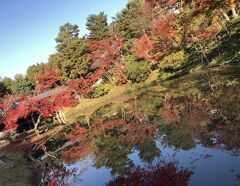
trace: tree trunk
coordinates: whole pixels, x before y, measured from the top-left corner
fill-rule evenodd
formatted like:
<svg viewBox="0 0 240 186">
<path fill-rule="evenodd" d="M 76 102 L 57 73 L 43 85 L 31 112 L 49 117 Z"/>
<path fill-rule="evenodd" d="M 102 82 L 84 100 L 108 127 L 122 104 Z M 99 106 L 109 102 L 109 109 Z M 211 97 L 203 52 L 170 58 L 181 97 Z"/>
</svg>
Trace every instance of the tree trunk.
<svg viewBox="0 0 240 186">
<path fill-rule="evenodd" d="M 57 111 L 56 113 L 56 117 L 60 125 L 61 124 L 62 124 L 61 118 L 60 117 Z"/>
<path fill-rule="evenodd" d="M 86 121 L 89 129 L 91 129 L 90 120 L 91 119 L 87 116 L 85 116 Z"/>
<path fill-rule="evenodd" d="M 238 16 L 237 12 L 236 11 L 236 0 L 230 0 L 230 5 L 233 17 L 233 18 L 237 18 Z"/>
<path fill-rule="evenodd" d="M 57 113 L 59 113 L 59 117 L 62 123 L 65 124 L 66 124 L 66 118 L 64 114 L 60 111 Z"/>
<path fill-rule="evenodd" d="M 37 121 L 35 123 L 34 117 L 33 119 L 33 115 L 32 114 L 32 119 L 34 126 L 34 130 L 37 135 L 41 134 L 40 133 L 38 129 L 38 126 L 41 120 L 41 118 L 42 114 L 41 113 L 38 117 Z"/>
<path fill-rule="evenodd" d="M 227 21 L 230 21 L 230 18 L 229 17 L 223 9 L 220 9 L 221 12 L 224 17 Z"/>
</svg>

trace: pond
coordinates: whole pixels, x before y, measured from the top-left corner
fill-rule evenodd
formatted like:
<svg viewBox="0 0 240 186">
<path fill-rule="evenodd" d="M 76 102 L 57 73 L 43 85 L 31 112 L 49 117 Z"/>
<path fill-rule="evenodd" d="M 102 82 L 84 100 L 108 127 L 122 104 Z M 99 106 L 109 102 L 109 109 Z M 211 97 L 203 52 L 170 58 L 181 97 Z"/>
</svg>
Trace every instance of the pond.
<svg viewBox="0 0 240 186">
<path fill-rule="evenodd" d="M 47 168 L 49 172 L 45 176 L 45 180 L 55 180 L 59 184 L 64 182 L 67 185 L 84 185 L 88 186 L 95 185 L 104 185 L 113 179 L 120 175 L 124 175 L 138 166 L 142 168 L 146 168 L 161 163 L 162 166 L 166 166 L 169 163 L 173 163 L 177 167 L 179 171 L 183 169 L 192 173 L 189 177 L 188 185 L 236 185 L 240 184 L 240 163 L 239 148 L 234 146 L 235 143 L 239 142 L 240 138 L 236 139 L 237 141 L 230 143 L 224 141 L 228 140 L 214 132 L 207 133 L 199 132 L 198 129 L 192 129 L 192 126 L 171 126 L 171 129 L 167 128 L 158 133 L 155 137 L 150 134 L 145 134 L 144 131 L 137 133 L 130 130 L 122 135 L 108 135 L 97 137 L 92 141 L 85 141 L 85 144 L 77 143 L 59 153 L 63 163 L 54 165 L 54 163 Z M 178 133 L 185 132 L 188 130 L 187 135 L 178 135 Z"/>
<path fill-rule="evenodd" d="M 215 81 L 209 87 L 209 82 L 198 74 L 189 76 L 178 81 L 171 81 L 165 84 L 165 90 L 158 91 L 158 86 L 155 84 L 150 87 L 132 92 L 129 100 L 121 103 L 108 104 L 98 109 L 90 118 L 78 117 L 76 122 L 61 132 L 45 141 L 34 149 L 28 147 L 18 153 L 22 157 L 16 160 L 18 156 L 4 155 L 8 158 L 22 163 L 18 167 L 27 171 L 26 175 L 22 177 L 24 181 L 22 185 L 38 185 L 31 180 L 38 180 L 39 185 L 99 186 L 104 185 L 175 185 L 179 186 L 184 185 L 200 186 L 205 185 L 216 185 L 221 186 L 240 185 L 240 100 L 239 71 L 235 69 L 236 73 L 234 77 L 224 76 L 223 72 L 217 73 L 210 78 Z M 10 167 L 0 167 L 5 173 L 17 176 L 22 174 L 12 172 L 14 165 Z M 14 185 L 16 179 L 5 180 L 1 177 L 0 182 L 6 185 Z"/>
<path fill-rule="evenodd" d="M 135 98 L 121 104 L 111 104 L 97 110 L 91 120 L 91 129 L 88 130 L 83 118 L 78 118 L 78 124 L 64 135 L 61 140 L 56 137 L 56 141 L 62 141 L 64 148 L 59 144 L 60 150 L 58 156 L 61 163 L 56 165 L 52 164 L 46 168 L 45 181 L 54 180 L 56 184 L 66 183 L 66 185 L 84 185 L 88 186 L 95 185 L 120 185 L 134 183 L 140 185 L 240 185 L 240 134 L 239 125 L 232 124 L 236 121 L 232 117 L 231 123 L 227 125 L 216 115 L 215 110 L 208 114 L 202 109 L 203 105 L 199 108 L 199 102 L 194 105 L 190 100 L 187 104 L 191 107 L 190 117 L 189 113 L 181 114 L 177 111 L 172 101 L 171 106 L 164 104 L 161 95 L 153 91 L 146 91 Z M 167 168 L 169 164 L 173 164 L 174 168 L 164 172 L 157 172 L 158 176 L 164 173 L 167 177 L 163 177 L 154 184 L 139 181 L 133 174 L 139 174 L 136 169 L 140 169 L 148 174 L 155 174 L 155 172 L 148 173 L 158 167 Z M 46 144 L 50 150 L 53 145 L 56 153 L 56 143 L 53 141 Z M 179 178 L 178 182 L 170 182 L 174 176 Z M 72 142 L 66 146 L 66 139 Z M 125 177 L 129 178 L 126 182 L 122 182 Z M 169 110 L 165 109 L 168 106 L 172 108 Z M 182 180 L 180 177 L 183 170 Z M 214 108 L 218 110 L 217 105 Z M 156 179 L 152 177 L 147 179 Z"/>
</svg>

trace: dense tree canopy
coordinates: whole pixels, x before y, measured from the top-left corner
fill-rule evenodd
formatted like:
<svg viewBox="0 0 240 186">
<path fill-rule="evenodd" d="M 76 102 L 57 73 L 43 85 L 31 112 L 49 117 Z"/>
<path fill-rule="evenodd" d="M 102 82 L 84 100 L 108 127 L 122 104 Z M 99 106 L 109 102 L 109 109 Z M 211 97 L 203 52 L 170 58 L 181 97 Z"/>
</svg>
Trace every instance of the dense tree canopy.
<svg viewBox="0 0 240 186">
<path fill-rule="evenodd" d="M 0 82 L 0 98 L 2 98 L 6 93 L 6 85 L 5 87 L 4 83 Z"/>
<path fill-rule="evenodd" d="M 38 63 L 36 64 L 35 64 L 31 66 L 29 66 L 26 73 L 26 77 L 30 80 L 35 82 L 36 80 L 36 76 L 38 73 L 42 73 L 44 70 L 46 68 L 50 65 L 46 63 Z"/>
<path fill-rule="evenodd" d="M 88 65 L 89 61 L 87 56 L 88 50 L 88 41 L 84 38 L 78 38 L 79 30 L 77 25 L 73 25 L 69 23 L 67 23 L 60 27 L 60 28 L 58 36 L 56 39 L 57 44 L 56 48 L 58 52 L 58 53 L 51 55 L 49 59 L 49 62 L 54 65 L 58 68 L 61 79 L 63 82 L 69 79 L 73 79 L 78 78 L 87 74 L 88 70 Z"/>
<path fill-rule="evenodd" d="M 58 52 L 64 53 L 68 53 L 68 51 L 66 51 L 70 48 L 68 48 L 69 42 L 73 41 L 74 40 L 78 39 L 79 31 L 80 31 L 77 25 L 73 25 L 69 23 L 63 24 L 65 25 L 60 26 L 58 35 L 56 39 L 57 44 L 56 48 Z"/>
<path fill-rule="evenodd" d="M 134 38 L 138 37 L 143 33 L 144 25 L 139 18 L 140 18 L 140 14 L 142 13 L 143 9 L 143 1 L 141 0 L 136 0 L 134 1 L 129 1 L 129 2 L 126 7 L 122 11 L 117 14 L 112 25 L 113 29 L 122 37 L 126 39 Z"/>
<path fill-rule="evenodd" d="M 101 12 L 97 15 L 93 14 L 88 16 L 86 26 L 89 31 L 90 31 L 89 35 L 91 39 L 101 40 L 108 36 L 108 30 L 107 15 L 104 14 L 104 12 Z"/>
</svg>

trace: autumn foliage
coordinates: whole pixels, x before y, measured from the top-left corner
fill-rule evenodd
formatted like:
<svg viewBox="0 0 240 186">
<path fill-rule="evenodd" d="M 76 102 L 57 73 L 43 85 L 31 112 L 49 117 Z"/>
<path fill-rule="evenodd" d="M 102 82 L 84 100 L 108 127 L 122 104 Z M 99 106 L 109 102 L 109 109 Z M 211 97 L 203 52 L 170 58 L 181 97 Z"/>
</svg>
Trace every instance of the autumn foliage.
<svg viewBox="0 0 240 186">
<path fill-rule="evenodd" d="M 169 124 L 179 123 L 181 114 L 178 108 L 173 104 L 169 102 L 167 102 L 165 103 L 164 104 L 162 108 L 160 108 L 161 119 L 162 117 L 163 121 Z"/>
<path fill-rule="evenodd" d="M 45 175 L 43 182 L 44 180 L 44 185 L 48 186 L 52 186 L 61 185 L 65 182 L 66 182 L 66 179 L 71 176 L 75 176 L 77 174 L 77 170 L 75 168 L 71 169 L 67 168 L 67 166 L 63 164 L 61 164 L 56 166 L 48 165 L 47 163 L 46 168 L 46 170 L 44 172 L 44 177 Z"/>
<path fill-rule="evenodd" d="M 73 88 L 76 92 L 82 96 L 86 96 L 92 91 L 92 87 L 95 82 L 100 79 L 100 77 L 104 74 L 104 70 L 102 69 L 98 69 L 93 73 L 85 77 L 86 78 L 80 77 L 82 78 L 72 80 L 67 84 L 68 86 Z"/>
<path fill-rule="evenodd" d="M 16 129 L 22 123 L 18 123 L 19 118 L 20 119 L 26 119 L 32 115 L 30 114 L 37 113 L 40 115 L 44 118 L 46 118 L 52 116 L 55 112 L 60 110 L 64 108 L 73 106 L 75 103 L 75 101 L 72 96 L 72 92 L 70 91 L 61 91 L 42 99 L 36 96 L 23 96 L 13 99 L 14 98 L 9 98 L 4 100 L 3 109 L 5 111 L 5 115 L 2 119 L 2 121 L 5 126 L 5 130 L 12 129 Z"/>
<path fill-rule="evenodd" d="M 141 58 L 147 60 L 145 61 L 151 62 L 153 61 L 153 57 L 151 53 L 152 53 L 153 48 L 153 44 L 149 37 L 148 37 L 146 33 L 144 33 L 140 39 L 136 40 L 135 46 L 136 50 L 136 53 L 137 57 L 141 59 Z"/>
<path fill-rule="evenodd" d="M 110 66 L 109 65 L 113 63 L 115 58 L 119 53 L 123 45 L 123 39 L 119 37 L 115 34 L 113 33 L 112 35 L 105 39 L 98 41 L 92 41 L 90 45 L 90 52 L 91 50 L 90 58 L 93 63 L 92 66 L 94 68 L 98 68 L 105 69 Z"/>
<path fill-rule="evenodd" d="M 3 103 L 2 108 L 5 112 L 5 114 L 3 118 L 1 119 L 3 124 L 5 125 L 5 128 L 6 130 L 11 129 L 15 129 L 18 127 L 17 122 L 19 118 L 26 118 L 31 110 L 31 102 L 27 101 L 25 96 L 20 96 L 17 95 L 13 96 L 9 96 L 4 99 Z M 22 103 L 24 104 L 19 104 Z"/>
<path fill-rule="evenodd" d="M 36 76 L 36 81 L 37 87 L 36 85 L 35 91 L 36 93 L 40 93 L 42 92 L 50 89 L 56 87 L 58 79 L 59 79 L 59 76 L 55 70 L 51 69 L 47 69 L 49 68 L 45 69 L 41 72 L 39 72 Z"/>
<path fill-rule="evenodd" d="M 145 0 L 143 1 L 129 1 L 128 5 L 117 15 L 112 24 L 108 26 L 106 16 L 102 13 L 95 16 L 90 16 L 88 24 L 91 32 L 90 37 L 79 37 L 79 31 L 78 26 L 68 23 L 60 27 L 59 33 L 56 39 L 57 43 L 57 52 L 49 58 L 49 62 L 45 64 L 38 64 L 29 69 L 30 75 L 23 76 L 19 82 L 15 81 L 18 93 L 13 96 L 4 96 L 2 108 L 5 116 L 1 119 L 6 129 L 15 128 L 18 126 L 18 120 L 28 118 L 32 113 L 36 113 L 44 118 L 50 117 L 56 112 L 66 107 L 71 107 L 75 101 L 72 97 L 72 91 L 83 97 L 89 97 L 94 88 L 97 81 L 102 79 L 116 85 L 130 83 L 139 83 L 145 81 L 152 70 L 159 69 L 160 77 L 164 79 L 172 78 L 187 72 L 199 65 L 208 64 L 212 62 L 229 61 L 236 60 L 230 57 L 237 54 L 239 50 L 237 45 L 232 46 L 231 55 L 223 54 L 221 60 L 219 54 L 225 50 L 221 48 L 217 54 L 214 53 L 230 38 L 235 39 L 228 34 L 238 33 L 237 30 L 232 32 L 225 28 L 224 17 L 228 20 L 233 20 L 238 16 L 239 8 L 237 1 L 203 0 L 186 1 L 172 0 Z M 163 120 L 169 123 L 175 123 L 179 121 L 180 115 L 180 111 L 175 107 L 166 103 L 160 111 Z M 41 99 L 36 96 L 51 90 L 55 89 L 60 86 L 67 86 L 71 88 L 71 91 L 67 91 L 55 92 L 51 95 Z M 14 83 L 14 79 L 13 82 L 4 84 L 13 84 L 3 88 L 9 92 Z M 208 40 L 212 38 L 216 36 L 210 45 L 206 44 Z M 100 29 L 99 25 L 99 20 L 103 21 L 100 25 L 104 25 L 104 29 Z M 27 86 L 27 91 L 23 92 L 28 95 L 19 95 Z M 217 35 L 221 30 L 225 30 L 221 35 Z M 92 37 L 98 35 L 104 37 Z M 104 30 L 104 34 L 99 32 Z M 221 42 L 217 41 L 220 37 Z"/>
<path fill-rule="evenodd" d="M 78 123 L 77 126 L 75 126 L 74 130 L 70 132 L 70 133 L 66 135 L 66 137 L 68 140 L 75 141 L 84 135 L 85 132 L 86 134 L 86 129 L 82 127 L 78 126 L 80 125 Z"/>
</svg>

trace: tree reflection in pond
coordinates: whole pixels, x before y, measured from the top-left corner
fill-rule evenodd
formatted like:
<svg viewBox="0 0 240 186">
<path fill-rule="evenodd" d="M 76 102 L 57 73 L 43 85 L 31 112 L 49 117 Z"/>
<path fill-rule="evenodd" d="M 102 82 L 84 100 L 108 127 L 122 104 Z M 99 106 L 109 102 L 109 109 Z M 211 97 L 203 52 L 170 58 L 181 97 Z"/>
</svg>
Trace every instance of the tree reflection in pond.
<svg viewBox="0 0 240 186">
<path fill-rule="evenodd" d="M 112 174 L 114 175 L 116 174 L 121 175 L 125 173 L 130 171 L 134 166 L 133 161 L 129 159 L 128 155 L 131 154 L 136 145 L 136 149 L 138 149 L 137 145 L 139 145 L 140 152 L 140 156 L 145 153 L 145 159 L 148 158 L 148 162 L 153 158 L 149 156 L 159 156 L 159 152 L 157 155 L 156 145 L 154 141 L 153 142 L 154 135 L 156 128 L 150 125 L 145 125 L 138 122 L 128 123 L 121 119 L 115 119 L 111 120 L 106 120 L 99 123 L 94 126 L 98 126 L 99 130 L 94 134 L 98 134 L 94 139 L 94 147 L 93 151 L 94 157 L 94 165 L 98 168 L 102 167 L 106 167 L 110 169 Z M 147 156 L 148 152 L 144 152 L 141 148 L 141 143 L 144 143 L 144 140 L 149 140 L 152 139 L 150 148 L 153 149 L 155 146 L 155 151 Z M 97 129 L 93 128 L 92 132 Z M 139 158 L 144 158 L 143 156 Z M 102 127 L 99 126 L 102 125 Z"/>
<path fill-rule="evenodd" d="M 178 186 L 183 186 L 187 185 L 190 178 L 193 173 L 192 171 L 185 169 L 178 170 L 175 164 L 173 163 L 161 164 L 163 163 L 158 163 L 157 165 L 147 168 L 142 168 L 138 167 L 134 168 L 132 172 L 129 173 L 124 176 L 119 176 L 115 179 L 106 184 L 108 185 L 106 186 L 119 186 L 123 185 L 130 186 Z"/>
<path fill-rule="evenodd" d="M 83 129 L 78 126 L 65 136 L 69 136 L 78 133 L 78 138 L 72 138 L 71 145 L 63 149 L 60 154 L 59 158 L 64 161 L 63 165 L 69 168 L 77 167 L 77 171 L 84 174 L 77 173 L 77 177 L 84 181 L 76 184 L 91 185 L 94 183 L 89 184 L 92 179 L 94 168 L 94 174 L 101 175 L 103 170 L 107 170 L 109 175 L 101 183 L 107 182 L 116 176 L 120 180 L 132 183 L 130 179 L 134 176 L 135 181 L 139 181 L 138 176 L 142 174 L 141 176 L 151 175 L 151 179 L 155 179 L 154 174 L 148 172 L 155 168 L 148 170 L 147 167 L 152 166 L 160 159 L 169 159 L 169 162 L 179 162 L 179 166 L 186 167 L 191 167 L 197 173 L 186 178 L 185 181 L 190 179 L 190 183 L 195 183 L 199 182 L 199 178 L 203 175 L 209 179 L 209 183 L 220 183 L 210 176 L 205 174 L 200 165 L 204 165 L 208 169 L 212 169 L 223 175 L 228 174 L 228 170 L 230 166 L 234 167 L 234 174 L 238 173 L 234 163 L 238 159 L 239 145 L 239 132 L 227 128 L 219 130 L 210 130 L 206 127 L 202 127 L 191 125 L 178 124 L 176 125 L 166 125 L 156 128 L 150 124 L 142 123 L 138 121 L 127 122 L 121 119 L 105 119 L 101 120 L 97 119 L 92 120 L 93 124 L 91 130 L 87 130 L 82 133 Z M 177 176 L 180 170 L 174 168 L 175 164 L 170 165 L 166 164 L 162 164 L 158 171 L 167 169 L 172 173 L 171 177 Z M 227 161 L 229 166 L 226 169 L 218 160 L 219 155 Z M 47 167 L 50 178 L 52 174 L 52 169 L 56 169 L 65 170 L 56 164 L 55 168 L 49 166 Z M 79 162 L 83 162 L 88 159 L 91 163 L 87 165 L 85 172 L 81 172 L 84 166 Z M 231 174 L 224 183 L 232 183 Z M 61 174 L 66 176 L 65 180 L 73 175 Z M 173 182 L 163 182 L 167 185 L 171 185 Z M 232 160 L 231 153 L 235 153 L 234 158 Z M 167 172 L 163 172 L 163 176 L 167 176 Z M 155 136 L 158 132 L 159 136 Z"/>
<path fill-rule="evenodd" d="M 96 139 L 95 138 L 94 149 L 94 163 L 95 161 L 94 166 L 96 166 L 96 168 L 99 168 L 103 166 L 109 168 L 110 168 L 112 174 L 119 174 L 121 175 L 131 170 L 134 166 L 133 161 L 128 158 L 128 155 L 132 152 L 130 147 L 126 144 L 124 143 L 123 138 L 124 137 L 118 136 L 102 136 Z"/>
<path fill-rule="evenodd" d="M 65 165 L 60 161 L 56 159 L 50 159 L 46 165 L 44 175 L 44 185 L 50 186 L 61 185 L 66 185 L 67 182 L 70 177 L 74 177 L 76 175 L 77 169 L 71 169 Z"/>
<path fill-rule="evenodd" d="M 160 151 L 158 147 L 156 146 L 156 142 L 152 140 L 148 139 L 144 141 L 143 141 L 136 145 L 136 149 L 140 152 L 139 153 L 138 155 L 140 159 L 144 162 L 148 164 L 151 164 L 154 160 L 155 158 L 160 157 L 161 152 Z"/>
<path fill-rule="evenodd" d="M 90 131 L 89 131 L 76 142 L 76 144 L 71 146 L 63 151 L 63 159 L 67 162 L 75 162 L 82 158 L 88 154 L 92 154 L 94 157 L 94 166 L 97 168 L 106 167 L 110 169 L 112 174 L 118 174 L 120 175 L 130 171 L 134 165 L 133 161 L 129 159 L 128 155 L 132 153 L 132 152 L 135 147 L 139 152 L 139 157 L 144 161 L 150 164 L 152 160 L 160 155 L 160 151 L 156 146 L 154 139 L 156 132 L 156 128 L 150 125 L 145 125 L 138 122 L 127 123 L 127 122 L 121 119 L 106 120 L 100 120 L 96 119 L 94 124 Z M 66 136 L 68 137 L 77 132 L 74 130 Z M 78 125 L 75 129 L 79 129 Z M 76 138 L 72 139 L 76 141 Z M 83 130 L 80 128 L 81 132 Z M 145 142 L 143 141 L 148 140 Z"/>
<path fill-rule="evenodd" d="M 107 105 L 97 110 L 91 117 L 89 126 L 83 123 L 75 128 L 67 135 L 70 142 L 68 146 L 62 149 L 60 157 L 64 161 L 64 165 L 72 166 L 76 166 L 78 171 L 84 166 L 80 162 L 84 160 L 89 160 L 91 164 L 86 172 L 80 176 L 83 177 L 83 181 L 75 185 L 94 185 L 103 184 L 111 179 L 115 179 L 108 183 L 110 185 L 125 185 L 129 184 L 136 185 L 155 185 L 150 182 L 160 178 L 165 181 L 157 181 L 163 185 L 176 185 L 172 179 L 177 180 L 185 185 L 189 182 L 190 185 L 233 185 L 240 170 L 238 165 L 240 148 L 239 108 L 239 82 L 235 88 L 228 87 L 232 81 L 225 81 L 221 85 L 218 77 L 214 79 L 214 86 L 219 87 L 216 92 L 211 92 L 207 78 L 203 79 L 201 73 L 201 76 L 187 78 L 176 81 L 169 82 L 169 85 L 165 85 L 165 92 L 161 94 L 156 88 L 151 90 L 150 87 L 138 91 L 133 99 L 123 103 L 118 103 Z M 154 163 L 160 159 L 170 159 L 169 163 L 162 164 L 154 167 Z M 175 161 L 182 167 L 190 167 L 196 172 L 192 175 L 191 171 L 176 168 Z M 81 127 L 85 127 L 84 133 Z M 214 175 L 208 173 L 214 171 Z M 182 176 L 182 182 L 179 180 Z"/>
<path fill-rule="evenodd" d="M 195 147 L 195 143 L 194 139 L 195 139 L 199 129 L 198 130 L 192 126 L 188 125 L 177 124 L 175 125 L 168 125 L 160 127 L 159 132 L 160 135 L 162 139 L 162 144 L 167 145 L 165 146 L 173 147 L 179 149 L 185 150 L 189 150 Z"/>
<path fill-rule="evenodd" d="M 177 124 L 175 125 L 164 125 L 159 128 L 159 133 L 161 140 L 161 144 L 167 147 L 175 148 L 179 150 L 190 150 L 195 148 L 197 143 L 201 143 L 201 145 L 207 148 L 216 149 L 223 149 L 229 151 L 234 154 L 240 154 L 240 129 L 237 127 L 231 128 L 233 127 L 225 127 L 221 129 L 217 129 L 205 127 L 196 126 L 187 124 Z"/>
</svg>

